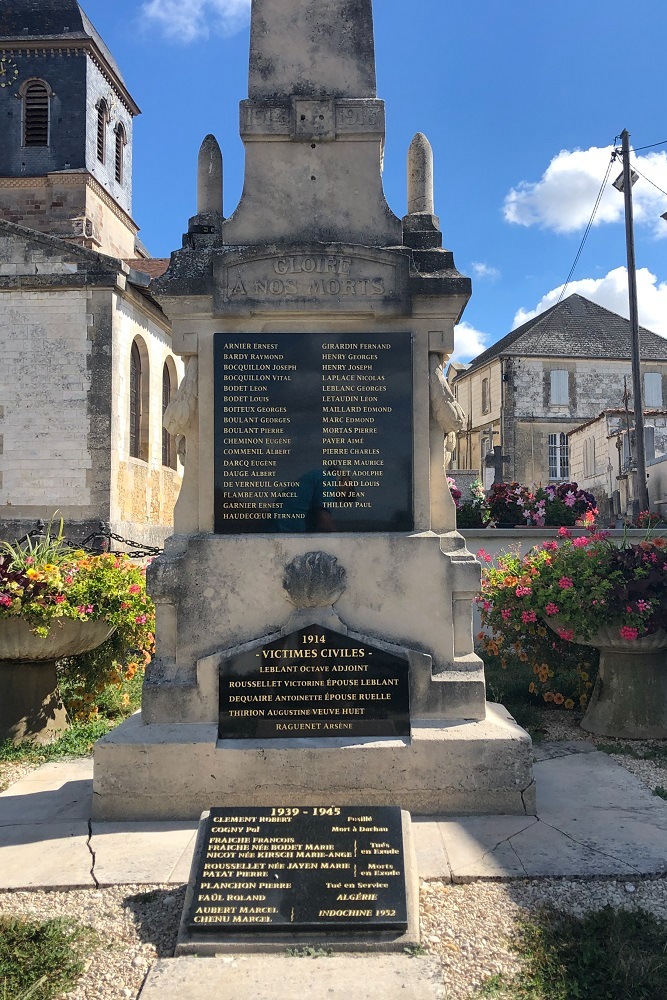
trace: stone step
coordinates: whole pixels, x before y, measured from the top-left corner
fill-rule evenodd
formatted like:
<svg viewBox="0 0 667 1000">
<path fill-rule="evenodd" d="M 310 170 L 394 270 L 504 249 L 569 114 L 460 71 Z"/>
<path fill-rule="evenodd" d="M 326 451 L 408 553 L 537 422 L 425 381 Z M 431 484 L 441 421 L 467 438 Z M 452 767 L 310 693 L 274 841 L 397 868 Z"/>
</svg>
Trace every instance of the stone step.
<svg viewBox="0 0 667 1000">
<path fill-rule="evenodd" d="M 300 957 L 269 955 L 243 955 L 220 958 L 182 957 L 158 961 L 149 973 L 140 995 L 140 1000 L 235 1000 L 278 1000 L 306 996 L 311 1000 L 388 1000 L 442 1000 L 445 996 L 440 965 L 434 958 L 408 955 L 360 955 L 339 954 L 331 957 Z"/>
</svg>

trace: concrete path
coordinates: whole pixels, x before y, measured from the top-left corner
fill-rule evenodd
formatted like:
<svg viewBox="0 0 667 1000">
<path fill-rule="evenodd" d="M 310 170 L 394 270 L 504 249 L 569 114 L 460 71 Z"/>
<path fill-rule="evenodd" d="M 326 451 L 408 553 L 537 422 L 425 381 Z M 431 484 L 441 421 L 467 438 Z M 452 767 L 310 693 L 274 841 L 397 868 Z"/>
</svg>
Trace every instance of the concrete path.
<svg viewBox="0 0 667 1000">
<path fill-rule="evenodd" d="M 419 876 L 457 882 L 483 878 L 638 876 L 667 873 L 667 803 L 653 794 L 625 769 L 583 740 L 568 744 L 556 743 L 536 747 L 535 773 L 538 792 L 538 817 L 491 816 L 433 819 L 413 818 Z M 46 764 L 0 794 L 0 889 L 152 883 L 182 883 L 187 881 L 197 825 L 193 822 L 149 823 L 91 823 L 92 761 L 87 759 Z"/>
</svg>

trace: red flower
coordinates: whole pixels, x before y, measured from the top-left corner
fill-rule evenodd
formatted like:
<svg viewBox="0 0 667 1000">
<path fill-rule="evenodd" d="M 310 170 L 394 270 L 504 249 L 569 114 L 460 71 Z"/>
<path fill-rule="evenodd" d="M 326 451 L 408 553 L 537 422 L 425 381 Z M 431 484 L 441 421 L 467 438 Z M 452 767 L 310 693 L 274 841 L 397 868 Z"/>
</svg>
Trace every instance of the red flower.
<svg viewBox="0 0 667 1000">
<path fill-rule="evenodd" d="M 569 589 L 573 587 L 573 583 L 572 579 L 564 576 L 557 582 L 559 587 L 564 590 Z"/>
<path fill-rule="evenodd" d="M 551 616 L 559 613 L 559 608 L 552 602 L 546 603 L 545 610 L 546 614 Z"/>
<path fill-rule="evenodd" d="M 620 634 L 623 639 L 630 641 L 636 640 L 638 636 L 638 629 L 628 626 L 623 626 L 620 630 Z"/>
</svg>

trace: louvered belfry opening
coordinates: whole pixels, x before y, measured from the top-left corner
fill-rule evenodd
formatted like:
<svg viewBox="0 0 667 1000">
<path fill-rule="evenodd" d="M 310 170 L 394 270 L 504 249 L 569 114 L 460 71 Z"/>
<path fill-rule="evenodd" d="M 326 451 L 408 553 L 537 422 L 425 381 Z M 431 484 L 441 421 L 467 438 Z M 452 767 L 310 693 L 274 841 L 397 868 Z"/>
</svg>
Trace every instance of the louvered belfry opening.
<svg viewBox="0 0 667 1000">
<path fill-rule="evenodd" d="M 119 123 L 116 129 L 115 164 L 115 178 L 118 183 L 122 183 L 124 174 L 124 165 L 123 161 L 124 155 L 124 147 L 126 143 L 126 136 L 124 126 Z"/>
<path fill-rule="evenodd" d="M 97 109 L 98 113 L 97 130 L 97 160 L 104 165 L 106 157 L 106 128 L 108 120 L 108 108 L 105 100 L 103 98 L 99 103 Z"/>
<path fill-rule="evenodd" d="M 47 86 L 42 81 L 34 81 L 27 85 L 24 96 L 24 146 L 49 146 L 49 94 Z"/>
</svg>

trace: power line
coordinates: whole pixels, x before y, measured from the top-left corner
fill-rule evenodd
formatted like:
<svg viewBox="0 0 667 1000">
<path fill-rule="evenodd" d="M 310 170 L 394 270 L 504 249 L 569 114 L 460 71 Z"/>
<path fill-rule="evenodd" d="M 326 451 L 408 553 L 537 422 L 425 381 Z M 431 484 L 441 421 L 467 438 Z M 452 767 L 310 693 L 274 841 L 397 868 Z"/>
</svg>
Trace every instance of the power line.
<svg viewBox="0 0 667 1000">
<path fill-rule="evenodd" d="M 667 196 L 667 192 L 639 170 L 635 163 L 633 163 L 632 168 L 636 173 L 664 195 Z"/>
<path fill-rule="evenodd" d="M 582 253 L 599 208 L 606 186 L 608 182 L 612 167 L 616 157 L 614 152 L 609 162 L 606 173 L 597 196 L 591 215 L 583 236 L 573 263 L 556 304 L 557 305 L 561 302 L 572 278 Z"/>
<path fill-rule="evenodd" d="M 638 147 L 633 147 L 635 153 L 636 152 L 646 149 L 655 148 L 663 145 L 667 145 L 667 140 L 663 141 Z"/>
</svg>

